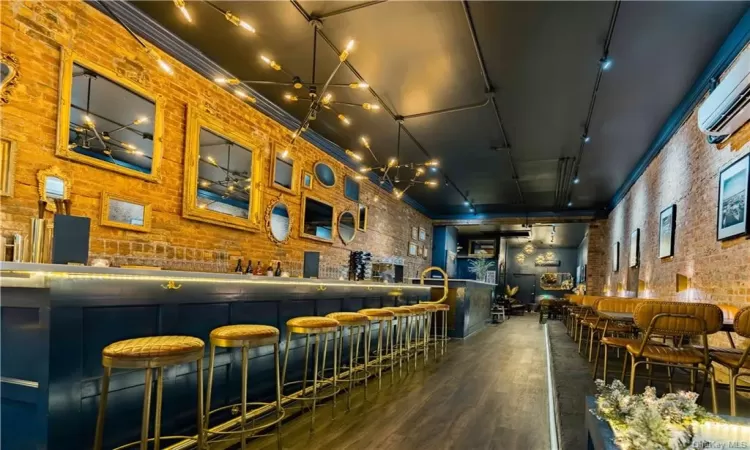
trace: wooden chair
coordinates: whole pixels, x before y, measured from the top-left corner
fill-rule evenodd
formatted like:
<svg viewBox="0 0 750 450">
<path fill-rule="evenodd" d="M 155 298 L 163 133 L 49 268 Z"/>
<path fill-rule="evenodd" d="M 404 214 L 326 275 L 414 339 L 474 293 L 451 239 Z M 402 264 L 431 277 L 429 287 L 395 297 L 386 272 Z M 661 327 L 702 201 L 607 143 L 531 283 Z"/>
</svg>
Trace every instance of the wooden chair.
<svg viewBox="0 0 750 450">
<path fill-rule="evenodd" d="M 618 298 L 602 298 L 596 304 L 595 309 L 597 316 L 597 321 L 591 329 L 592 333 L 591 342 L 598 333 L 600 337 L 597 346 L 595 362 L 593 373 L 593 378 L 596 379 L 598 370 L 599 359 L 602 347 L 604 348 L 603 371 L 603 381 L 607 381 L 608 352 L 610 347 L 624 350 L 628 344 L 641 342 L 634 336 L 629 337 L 615 336 L 618 334 L 635 335 L 638 331 L 630 324 L 624 324 L 611 320 L 602 318 L 599 314 L 601 312 L 634 313 L 635 308 L 639 303 L 640 299 Z M 627 364 L 627 352 L 623 351 L 623 363 L 621 379 L 624 382 Z"/>
<path fill-rule="evenodd" d="M 736 397 L 738 388 L 742 391 L 750 391 L 750 388 L 742 387 L 737 387 L 737 382 L 740 377 L 750 377 L 750 371 L 743 372 L 743 369 L 750 370 L 750 344 L 743 351 L 739 352 L 734 347 L 734 343 L 730 340 L 733 348 L 722 350 L 715 350 L 710 352 L 711 359 L 715 362 L 725 367 L 729 370 L 730 377 L 729 381 L 730 393 L 730 412 L 732 416 L 736 416 Z M 734 330 L 737 334 L 746 338 L 750 338 L 750 305 L 738 311 L 734 318 Z"/>
<path fill-rule="evenodd" d="M 649 381 L 651 381 L 651 371 L 654 365 L 667 367 L 669 389 L 672 390 L 672 382 L 673 368 L 681 368 L 690 371 L 691 377 L 690 383 L 691 389 L 695 389 L 695 374 L 703 371 L 704 377 L 700 391 L 702 395 L 707 378 L 711 380 L 712 402 L 714 414 L 717 410 L 716 399 L 716 385 L 708 350 L 708 335 L 718 332 L 724 323 L 721 309 L 714 304 L 649 301 L 639 303 L 634 310 L 634 322 L 637 327 L 646 330 L 640 342 L 627 344 L 626 348 L 631 357 L 630 394 L 634 393 L 637 367 L 642 364 L 649 364 Z M 671 346 L 655 344 L 650 341 L 651 336 L 656 334 L 675 338 L 679 346 Z M 689 345 L 682 346 L 683 337 L 700 336 L 704 347 L 701 351 Z"/>
</svg>

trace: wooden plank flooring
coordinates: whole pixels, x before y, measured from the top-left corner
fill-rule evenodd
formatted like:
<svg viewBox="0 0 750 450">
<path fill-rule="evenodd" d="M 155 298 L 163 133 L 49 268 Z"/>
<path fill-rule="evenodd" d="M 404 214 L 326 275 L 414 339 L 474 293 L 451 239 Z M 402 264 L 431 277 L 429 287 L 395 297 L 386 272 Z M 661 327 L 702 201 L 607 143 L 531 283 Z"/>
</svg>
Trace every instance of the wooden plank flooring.
<svg viewBox="0 0 750 450">
<path fill-rule="evenodd" d="M 318 408 L 314 433 L 309 432 L 309 412 L 302 415 L 283 425 L 283 445 L 285 449 L 311 450 L 316 449 L 386 449 L 390 450 L 437 449 L 549 449 L 549 438 L 544 335 L 535 315 L 514 317 L 505 323 L 491 326 L 464 341 L 452 341 L 445 356 L 439 361 L 430 360 L 425 368 L 420 361 L 419 368 L 391 386 L 389 375 L 384 376 L 382 390 L 378 393 L 374 383 L 370 385 L 368 399 L 365 403 L 361 387 L 354 392 L 351 411 L 347 412 L 345 396 L 339 396 L 335 421 L 331 419 L 331 402 Z M 251 440 L 248 449 L 276 449 L 275 437 Z"/>
</svg>

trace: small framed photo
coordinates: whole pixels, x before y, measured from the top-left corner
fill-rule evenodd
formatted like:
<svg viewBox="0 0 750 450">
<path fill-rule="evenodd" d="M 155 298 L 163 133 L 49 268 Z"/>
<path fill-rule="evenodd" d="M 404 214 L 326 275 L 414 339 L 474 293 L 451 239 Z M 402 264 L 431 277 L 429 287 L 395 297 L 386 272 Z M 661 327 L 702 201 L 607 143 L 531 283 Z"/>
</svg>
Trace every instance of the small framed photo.
<svg viewBox="0 0 750 450">
<path fill-rule="evenodd" d="M 418 239 L 418 228 L 416 227 L 411 227 L 411 239 L 415 241 L 419 240 Z"/>
<path fill-rule="evenodd" d="M 419 245 L 418 248 L 417 256 L 422 257 L 424 257 L 425 251 L 425 246 L 423 245 Z"/>
<path fill-rule="evenodd" d="M 426 239 L 426 229 L 422 227 L 419 227 L 418 232 L 418 240 L 421 241 L 425 241 Z"/>
<path fill-rule="evenodd" d="M 418 248 L 416 243 L 414 242 L 409 242 L 408 253 L 409 256 L 417 256 Z"/>
<path fill-rule="evenodd" d="M 620 247 L 620 243 L 619 241 L 614 244 L 613 249 L 612 262 L 613 272 L 618 272 L 619 270 L 619 259 Z"/>
<path fill-rule="evenodd" d="M 145 204 L 129 198 L 105 192 L 101 192 L 100 215 L 100 225 L 135 231 L 148 232 L 151 230 L 151 213 L 152 209 L 150 204 Z"/>
<path fill-rule="evenodd" d="M 728 167 L 721 171 L 719 179 L 719 194 L 717 212 L 717 240 L 724 240 L 748 234 L 748 194 L 750 190 L 750 153 L 733 163 Z"/>
<path fill-rule="evenodd" d="M 676 217 L 676 205 L 673 204 L 660 212 L 659 229 L 659 258 L 665 258 L 674 256 L 675 235 Z"/>
<path fill-rule="evenodd" d="M 639 266 L 640 249 L 639 245 L 640 229 L 638 228 L 632 232 L 630 237 L 629 260 L 629 267 L 633 268 Z"/>
<path fill-rule="evenodd" d="M 307 189 L 312 189 L 313 187 L 314 179 L 312 173 L 306 171 L 302 171 L 302 186 Z"/>
</svg>

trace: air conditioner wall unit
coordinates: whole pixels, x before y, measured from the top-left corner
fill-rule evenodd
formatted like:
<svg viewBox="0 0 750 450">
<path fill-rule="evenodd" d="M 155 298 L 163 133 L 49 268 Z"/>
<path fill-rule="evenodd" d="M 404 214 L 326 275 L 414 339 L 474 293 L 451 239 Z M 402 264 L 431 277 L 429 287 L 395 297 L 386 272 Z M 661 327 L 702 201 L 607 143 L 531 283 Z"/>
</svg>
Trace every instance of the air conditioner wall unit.
<svg viewBox="0 0 750 450">
<path fill-rule="evenodd" d="M 698 122 L 700 130 L 709 136 L 709 142 L 716 143 L 724 141 L 747 122 L 750 118 L 750 51 L 744 51 L 734 66 L 710 94 L 698 111 Z"/>
</svg>

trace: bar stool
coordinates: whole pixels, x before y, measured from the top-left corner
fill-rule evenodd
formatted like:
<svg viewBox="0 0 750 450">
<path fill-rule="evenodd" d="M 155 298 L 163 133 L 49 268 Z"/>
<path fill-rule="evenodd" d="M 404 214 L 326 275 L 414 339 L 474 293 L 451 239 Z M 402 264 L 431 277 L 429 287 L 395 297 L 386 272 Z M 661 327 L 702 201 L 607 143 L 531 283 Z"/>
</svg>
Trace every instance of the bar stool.
<svg viewBox="0 0 750 450">
<path fill-rule="evenodd" d="M 403 356 L 405 353 L 407 357 L 407 370 L 408 372 L 409 360 L 409 353 L 407 350 L 408 340 L 404 338 L 404 333 L 407 328 L 409 315 L 410 316 L 411 312 L 408 308 L 402 307 L 385 307 L 384 309 L 393 312 L 395 317 L 395 343 L 394 352 L 398 355 L 399 373 L 399 380 L 402 376 Z"/>
<path fill-rule="evenodd" d="M 425 362 L 427 362 L 429 358 L 429 345 L 431 343 L 430 335 L 433 322 L 436 326 L 437 322 L 436 318 L 437 310 L 437 306 L 433 303 L 421 303 L 418 305 L 426 309 L 425 316 L 425 328 L 426 326 L 425 335 L 424 350 Z M 434 344 L 435 357 L 437 357 L 437 340 L 433 340 Z M 435 327 L 435 333 L 437 330 Z"/>
<path fill-rule="evenodd" d="M 223 326 L 212 330 L 210 334 L 210 352 L 208 374 L 208 381 L 204 430 L 206 430 L 207 438 L 210 421 L 210 414 L 231 408 L 240 405 L 240 431 L 214 431 L 215 434 L 232 436 L 240 433 L 241 450 L 246 448 L 246 434 L 253 434 L 257 431 L 276 425 L 277 439 L 278 448 L 281 449 L 281 431 L 280 427 L 285 413 L 281 405 L 281 384 L 279 380 L 279 330 L 275 327 L 263 325 L 242 324 Z M 247 393 L 249 362 L 248 350 L 269 345 L 274 345 L 274 357 L 276 385 L 276 419 L 261 426 L 246 429 L 247 409 L 248 405 L 258 407 L 257 410 L 271 407 L 272 402 L 247 402 Z M 216 347 L 225 348 L 241 348 L 241 403 L 221 407 L 211 411 L 211 400 Z M 231 437 L 221 440 L 232 440 Z"/>
<path fill-rule="evenodd" d="M 188 336 L 153 336 L 119 341 L 106 346 L 102 351 L 102 363 L 104 370 L 101 387 L 101 394 L 93 449 L 98 450 L 102 448 L 104 425 L 110 379 L 113 368 L 122 369 L 145 369 L 144 397 L 143 401 L 140 446 L 140 450 L 147 450 L 149 441 L 153 441 L 155 450 L 160 450 L 161 439 L 172 439 L 180 437 L 161 436 L 161 422 L 164 367 L 193 362 L 197 362 L 197 424 L 198 448 L 203 448 L 203 422 L 202 418 L 203 406 L 203 364 L 204 342 L 200 339 Z M 157 370 L 154 439 L 148 439 L 153 373 L 152 368 Z M 119 448 L 130 447 L 134 442 Z"/>
<path fill-rule="evenodd" d="M 447 343 L 449 339 L 447 334 L 448 326 L 448 312 L 450 309 L 450 305 L 443 303 L 436 303 L 435 305 L 437 310 L 436 317 L 438 313 L 441 315 L 442 327 L 438 336 L 437 323 L 435 329 L 436 340 L 440 341 L 440 354 L 443 355 L 445 351 Z"/>
<path fill-rule="evenodd" d="M 333 349 L 333 361 L 337 360 L 336 334 L 339 327 L 339 322 L 332 318 L 313 316 L 305 316 L 291 319 L 287 321 L 287 331 L 284 363 L 282 374 L 282 390 L 289 385 L 302 383 L 302 390 L 296 395 L 285 397 L 303 401 L 312 401 L 310 432 L 314 429 L 315 414 L 317 401 L 333 397 L 334 414 L 337 389 L 337 368 L 334 363 L 333 380 L 324 379 L 319 382 L 318 378 L 319 352 L 320 342 L 322 334 L 324 348 L 322 358 L 322 373 L 325 373 L 326 356 L 328 344 L 328 333 L 332 333 L 334 342 Z M 302 334 L 306 337 L 303 381 L 286 382 L 287 371 L 291 340 L 293 334 Z M 314 336 L 314 364 L 313 373 L 312 396 L 308 396 L 307 390 L 308 364 L 310 349 L 310 336 Z M 318 385 L 332 385 L 332 393 L 318 396 Z"/>
<path fill-rule="evenodd" d="M 350 312 L 336 312 L 325 315 L 326 317 L 339 321 L 339 340 L 338 361 L 333 362 L 338 365 L 337 371 L 338 375 L 337 382 L 348 381 L 347 398 L 347 410 L 351 410 L 351 396 L 355 381 L 363 381 L 366 385 L 369 374 L 367 364 L 369 358 L 365 357 L 364 368 L 360 368 L 359 361 L 359 349 L 362 335 L 368 336 L 367 332 L 370 322 L 367 316 L 363 314 Z M 345 328 L 349 330 L 349 357 L 346 375 L 342 375 L 344 367 L 343 365 L 344 333 Z M 363 353 L 367 354 L 366 349 Z"/>
<path fill-rule="evenodd" d="M 371 323 L 367 331 L 366 343 L 370 344 L 372 338 L 371 333 L 373 324 L 378 324 L 377 345 L 377 357 L 375 366 L 378 370 L 377 374 L 378 380 L 378 392 L 381 388 L 382 384 L 382 370 L 385 365 L 383 362 L 383 332 L 385 327 L 386 335 L 385 350 L 390 357 L 391 383 L 393 383 L 394 358 L 392 357 L 393 353 L 393 341 L 392 337 L 393 323 L 395 316 L 394 312 L 384 309 L 363 309 L 357 312 L 366 316 Z M 366 363 L 370 352 L 366 352 Z M 365 400 L 367 394 L 367 390 L 365 390 Z"/>
<path fill-rule="evenodd" d="M 405 307 L 410 309 L 411 314 L 409 318 L 409 326 L 407 332 L 407 338 L 411 341 L 413 346 L 412 348 L 414 355 L 415 369 L 416 371 L 418 360 L 417 356 L 418 356 L 420 350 L 420 346 L 424 347 L 424 323 L 427 309 L 422 305 L 409 305 Z M 412 331 L 414 333 L 414 337 L 412 341 Z M 422 335 L 420 338 L 420 331 L 422 331 Z"/>
</svg>

